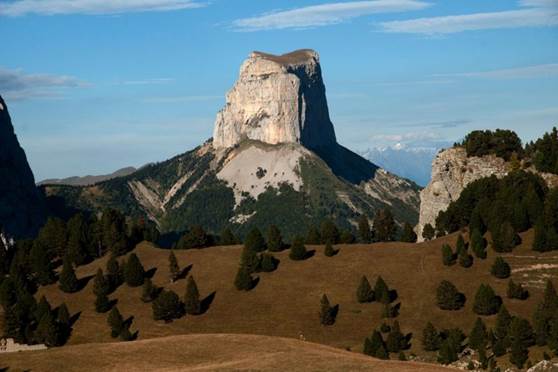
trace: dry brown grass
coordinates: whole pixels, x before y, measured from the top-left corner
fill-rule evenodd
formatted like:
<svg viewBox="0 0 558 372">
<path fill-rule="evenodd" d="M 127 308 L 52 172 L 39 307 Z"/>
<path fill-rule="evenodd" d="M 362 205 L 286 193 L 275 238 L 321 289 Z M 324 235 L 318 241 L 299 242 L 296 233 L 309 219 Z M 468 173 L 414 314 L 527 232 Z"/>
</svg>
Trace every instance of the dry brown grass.
<svg viewBox="0 0 558 372">
<path fill-rule="evenodd" d="M 387 370 L 405 372 L 439 372 L 452 370 L 441 366 L 412 362 L 384 361 L 322 345 L 285 338 L 251 335 L 208 334 L 204 335 L 194 335 L 172 336 L 128 343 L 107 343 L 78 345 L 38 352 L 10 355 L 1 359 L 0 365 L 10 365 L 10 371 L 30 370 L 35 371 L 146 371 L 226 371 L 239 370 L 262 371 L 366 371 L 379 372 Z"/>
<path fill-rule="evenodd" d="M 432 357 L 421 350 L 420 337 L 425 324 L 430 320 L 438 328 L 460 327 L 468 334 L 477 316 L 472 311 L 474 295 L 480 283 L 489 283 L 503 299 L 510 312 L 530 319 L 533 311 L 541 296 L 542 291 L 539 285 L 533 286 L 542 274 L 537 270 L 513 273 L 514 280 L 528 283 L 531 296 L 527 301 L 505 299 L 507 280 L 499 280 L 491 276 L 489 271 L 496 254 L 490 250 L 488 260 L 476 260 L 472 268 L 466 269 L 459 266 L 446 267 L 442 265 L 440 250 L 442 244 L 449 241 L 453 246 L 457 237 L 453 235 L 422 244 L 391 243 L 342 246 L 338 255 L 328 258 L 323 255 L 323 246 L 309 247 L 317 250 L 315 256 L 305 261 L 290 261 L 288 251 L 275 254 L 281 261 L 277 272 L 260 274 L 260 282 L 254 290 L 247 292 L 237 291 L 233 284 L 242 247 L 215 247 L 202 250 L 176 251 L 180 267 L 192 265 L 189 275 L 194 275 L 203 297 L 215 291 L 215 298 L 207 313 L 199 316 L 187 316 L 169 324 L 153 321 L 151 305 L 140 302 L 141 288 L 122 286 L 110 297 L 118 300 L 117 306 L 125 317 L 134 316 L 132 331 L 139 330 L 139 340 L 183 334 L 251 334 L 298 338 L 301 332 L 308 341 L 356 351 L 361 351 L 363 341 L 381 322 L 382 307 L 379 303 L 360 304 L 356 301 L 355 292 L 361 276 L 367 275 L 372 284 L 379 274 L 398 292 L 401 309 L 398 319 L 403 331 L 414 334 L 411 351 L 427 359 Z M 37 296 L 44 294 L 55 306 L 63 301 L 67 303 L 72 314 L 82 313 L 75 325 L 70 344 L 111 342 L 105 314 L 95 314 L 91 280 L 86 288 L 75 294 L 64 294 L 54 285 L 41 288 Z M 135 249 L 146 269 L 158 268 L 153 279 L 156 284 L 176 291 L 180 296 L 184 295 L 186 279 L 172 284 L 168 282 L 168 251 L 155 248 L 144 242 Z M 436 307 L 434 298 L 437 285 L 444 279 L 452 281 L 468 298 L 464 309 L 457 311 L 442 311 Z M 539 254 L 530 250 L 531 232 L 523 235 L 525 243 L 510 254 L 504 255 L 515 270 L 546 262 L 556 262 L 558 253 Z M 340 310 L 335 326 L 324 327 L 318 323 L 319 299 L 325 292 L 333 304 L 339 304 Z M 78 277 L 93 275 L 99 267 L 105 268 L 106 257 L 78 269 Z M 489 326 L 493 325 L 495 316 L 483 318 Z"/>
</svg>

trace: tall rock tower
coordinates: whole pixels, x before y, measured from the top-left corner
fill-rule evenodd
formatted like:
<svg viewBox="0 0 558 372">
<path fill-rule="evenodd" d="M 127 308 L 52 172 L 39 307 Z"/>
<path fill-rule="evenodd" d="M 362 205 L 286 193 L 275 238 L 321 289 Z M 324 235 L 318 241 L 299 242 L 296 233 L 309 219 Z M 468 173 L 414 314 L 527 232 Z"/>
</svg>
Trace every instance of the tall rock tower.
<svg viewBox="0 0 558 372">
<path fill-rule="evenodd" d="M 318 54 L 312 50 L 305 49 L 278 56 L 254 51 L 241 67 L 240 76 L 233 88 L 228 93 L 225 107 L 217 114 L 212 145 L 217 148 L 232 147 L 246 138 L 272 144 L 285 143 L 298 143 L 310 149 L 316 150 L 335 146 L 336 140 L 333 125 L 330 120 Z"/>
<path fill-rule="evenodd" d="M 9 235 L 17 238 L 31 236 L 35 234 L 44 220 L 45 210 L 43 197 L 36 186 L 33 174 L 30 168 L 24 151 L 17 140 L 6 103 L 0 95 L 0 223 L 0 227 Z"/>
</svg>

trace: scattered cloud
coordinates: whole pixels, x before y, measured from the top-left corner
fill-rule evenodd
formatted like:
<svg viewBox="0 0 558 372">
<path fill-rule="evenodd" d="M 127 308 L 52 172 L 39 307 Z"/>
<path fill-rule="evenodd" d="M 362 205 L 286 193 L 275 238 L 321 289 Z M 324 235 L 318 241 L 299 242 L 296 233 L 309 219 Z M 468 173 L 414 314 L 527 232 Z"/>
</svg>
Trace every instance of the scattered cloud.
<svg viewBox="0 0 558 372">
<path fill-rule="evenodd" d="M 61 89 L 78 87 L 88 85 L 74 77 L 57 75 L 41 74 L 28 74 L 20 70 L 12 70 L 0 68 L 0 93 L 4 95 L 7 99 L 14 100 L 21 100 L 34 97 L 56 97 L 60 95 Z"/>
<path fill-rule="evenodd" d="M 73 14 L 116 14 L 132 12 L 167 11 L 204 7 L 206 4 L 193 0 L 78 0 L 16 0 L 12 1 L 3 1 L 0 5 L 0 16 L 10 16 L 15 17 L 29 14 L 46 15 Z"/>
<path fill-rule="evenodd" d="M 235 20 L 233 23 L 233 28 L 239 31 L 254 31 L 280 29 L 302 29 L 330 25 L 345 22 L 351 19 L 367 15 L 379 13 L 386 13 L 419 10 L 429 7 L 432 4 L 417 0 L 372 0 L 370 1 L 354 1 L 333 3 L 310 6 L 286 10 L 281 10 L 267 13 L 254 17 Z"/>
<path fill-rule="evenodd" d="M 380 23 L 381 28 L 385 32 L 396 33 L 407 33 L 431 35 L 447 34 L 468 31 L 493 29 L 529 27 L 549 27 L 558 25 L 558 0 L 521 0 L 518 4 L 524 8 L 512 10 L 507 10 L 498 12 L 476 13 L 460 15 L 454 15 L 422 18 L 398 21 L 391 21 Z"/>
<path fill-rule="evenodd" d="M 437 77 L 471 78 L 509 79 L 524 78 L 554 77 L 558 75 L 558 63 L 556 64 L 544 64 L 513 68 L 484 71 L 459 73 L 447 74 L 439 74 L 433 76 Z"/>
</svg>

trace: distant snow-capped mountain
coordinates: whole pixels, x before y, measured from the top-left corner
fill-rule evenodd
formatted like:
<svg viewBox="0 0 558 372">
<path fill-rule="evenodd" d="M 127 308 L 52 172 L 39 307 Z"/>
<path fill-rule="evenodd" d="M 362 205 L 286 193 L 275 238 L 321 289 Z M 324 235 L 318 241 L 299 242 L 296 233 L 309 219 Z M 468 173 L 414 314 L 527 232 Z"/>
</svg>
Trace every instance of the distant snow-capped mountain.
<svg viewBox="0 0 558 372">
<path fill-rule="evenodd" d="M 411 180 L 424 187 L 430 181 L 432 161 L 440 149 L 451 145 L 451 143 L 438 143 L 423 147 L 419 146 L 414 146 L 398 143 L 391 146 L 379 147 L 373 147 L 360 152 L 361 155 L 379 166 L 393 173 Z"/>
</svg>

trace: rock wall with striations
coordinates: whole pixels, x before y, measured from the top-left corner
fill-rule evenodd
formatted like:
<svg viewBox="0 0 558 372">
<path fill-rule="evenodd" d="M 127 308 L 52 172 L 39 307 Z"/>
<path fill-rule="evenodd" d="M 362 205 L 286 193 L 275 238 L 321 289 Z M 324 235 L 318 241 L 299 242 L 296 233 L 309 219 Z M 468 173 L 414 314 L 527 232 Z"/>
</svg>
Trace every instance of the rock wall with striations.
<svg viewBox="0 0 558 372">
<path fill-rule="evenodd" d="M 20 237 L 33 236 L 44 220 L 45 210 L 43 197 L 35 185 L 35 181 L 24 151 L 18 142 L 5 101 L 0 96 L 0 226 L 9 236 Z"/>
<path fill-rule="evenodd" d="M 330 120 L 318 53 L 311 50 L 300 50 L 279 56 L 254 51 L 241 66 L 239 78 L 227 95 L 225 107 L 217 114 L 212 145 L 217 148 L 232 147 L 245 139 L 256 140 L 270 144 L 289 143 L 299 143 L 310 149 L 316 149 L 335 145 L 336 141 L 333 125 Z"/>
</svg>

